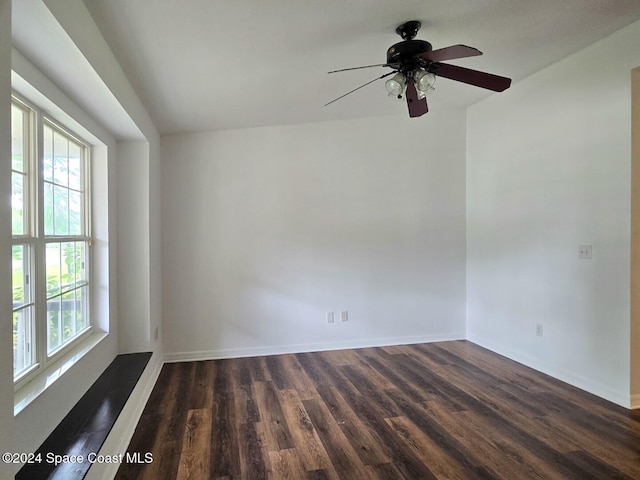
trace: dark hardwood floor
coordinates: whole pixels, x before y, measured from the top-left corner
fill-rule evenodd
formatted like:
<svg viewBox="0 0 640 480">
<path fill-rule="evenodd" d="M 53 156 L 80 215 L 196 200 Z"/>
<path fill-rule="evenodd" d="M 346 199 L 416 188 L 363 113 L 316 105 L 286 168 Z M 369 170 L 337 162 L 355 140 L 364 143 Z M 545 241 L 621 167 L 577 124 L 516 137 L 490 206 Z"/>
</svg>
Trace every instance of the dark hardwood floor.
<svg viewBox="0 0 640 480">
<path fill-rule="evenodd" d="M 173 364 L 165 364 L 127 451 L 153 454 L 153 463 L 122 463 L 116 479 L 331 479 L 349 480 L 366 479 L 535 479 L 640 479 L 640 412 L 628 411 L 465 341 Z"/>
</svg>

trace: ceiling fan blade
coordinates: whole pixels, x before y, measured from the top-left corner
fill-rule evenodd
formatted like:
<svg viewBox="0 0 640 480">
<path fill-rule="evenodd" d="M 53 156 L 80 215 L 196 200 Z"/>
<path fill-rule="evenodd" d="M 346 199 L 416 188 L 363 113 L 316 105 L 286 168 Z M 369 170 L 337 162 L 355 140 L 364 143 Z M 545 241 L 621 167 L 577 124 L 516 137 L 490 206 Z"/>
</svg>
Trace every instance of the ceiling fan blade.
<svg viewBox="0 0 640 480">
<path fill-rule="evenodd" d="M 427 52 L 418 55 L 425 60 L 436 62 L 455 59 L 482 55 L 482 52 L 475 48 L 459 44 Z"/>
<path fill-rule="evenodd" d="M 342 95 L 338 97 L 324 105 L 325 107 L 350 94 L 376 81 L 386 77 L 395 73 L 397 72 L 393 71 L 387 73 L 368 82 Z"/>
<path fill-rule="evenodd" d="M 428 112 L 428 107 L 426 99 L 427 98 L 419 99 L 415 84 L 413 79 L 408 79 L 407 83 L 406 94 L 405 93 L 410 117 L 418 117 L 423 115 Z"/>
<path fill-rule="evenodd" d="M 440 63 L 433 63 L 428 68 L 428 70 L 438 76 L 444 77 L 453 80 L 483 88 L 498 92 L 506 90 L 511 85 L 511 79 L 504 77 L 453 65 Z"/>
<path fill-rule="evenodd" d="M 388 64 L 374 64 L 376 65 L 371 65 L 355 67 L 343 69 L 336 70 L 327 72 L 329 74 L 336 73 L 353 70 L 369 68 L 376 67 L 383 67 L 392 66 Z"/>
</svg>

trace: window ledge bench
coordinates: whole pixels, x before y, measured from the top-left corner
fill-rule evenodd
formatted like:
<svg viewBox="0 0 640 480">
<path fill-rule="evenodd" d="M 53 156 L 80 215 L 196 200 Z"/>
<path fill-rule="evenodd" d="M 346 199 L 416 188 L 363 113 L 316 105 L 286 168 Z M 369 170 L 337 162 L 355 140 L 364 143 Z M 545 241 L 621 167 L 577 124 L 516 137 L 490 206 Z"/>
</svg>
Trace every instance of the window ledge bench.
<svg viewBox="0 0 640 480">
<path fill-rule="evenodd" d="M 24 465 L 16 476 L 16 480 L 63 479 L 71 480 L 84 478 L 91 464 L 87 459 L 88 454 L 97 454 L 127 401 L 153 353 L 139 353 L 118 355 L 37 450 L 36 457 L 42 460 Z M 82 456 L 83 461 L 75 463 L 67 462 L 58 465 L 46 460 L 54 455 Z"/>
</svg>

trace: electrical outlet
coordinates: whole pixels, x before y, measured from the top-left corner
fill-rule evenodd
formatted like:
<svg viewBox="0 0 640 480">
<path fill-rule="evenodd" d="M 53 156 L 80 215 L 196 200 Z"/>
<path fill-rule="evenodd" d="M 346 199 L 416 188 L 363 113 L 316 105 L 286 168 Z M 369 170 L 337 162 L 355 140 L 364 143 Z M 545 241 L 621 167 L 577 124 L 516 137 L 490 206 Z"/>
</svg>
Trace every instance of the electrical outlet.
<svg viewBox="0 0 640 480">
<path fill-rule="evenodd" d="M 543 335 L 543 326 L 541 324 L 537 324 L 536 327 L 536 335 L 540 337 L 544 336 Z"/>
<path fill-rule="evenodd" d="M 334 323 L 335 319 L 334 318 L 334 312 L 328 312 L 327 311 L 326 316 L 327 323 Z"/>
<path fill-rule="evenodd" d="M 578 251 L 578 259 L 583 259 L 588 260 L 592 259 L 592 245 L 580 245 Z"/>
<path fill-rule="evenodd" d="M 341 312 L 341 322 L 347 322 L 348 320 L 348 311 L 346 310 L 342 311 Z"/>
</svg>

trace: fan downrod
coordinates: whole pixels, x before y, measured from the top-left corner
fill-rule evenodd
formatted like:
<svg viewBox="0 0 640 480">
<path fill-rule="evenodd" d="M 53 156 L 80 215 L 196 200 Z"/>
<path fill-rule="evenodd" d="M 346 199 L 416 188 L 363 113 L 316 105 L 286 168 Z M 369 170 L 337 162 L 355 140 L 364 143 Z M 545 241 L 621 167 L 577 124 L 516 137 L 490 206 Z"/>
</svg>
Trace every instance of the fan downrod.
<svg viewBox="0 0 640 480">
<path fill-rule="evenodd" d="M 421 26 L 421 22 L 416 20 L 412 21 L 408 21 L 398 26 L 395 31 L 399 35 L 400 35 L 403 40 L 411 40 L 415 38 Z"/>
</svg>

